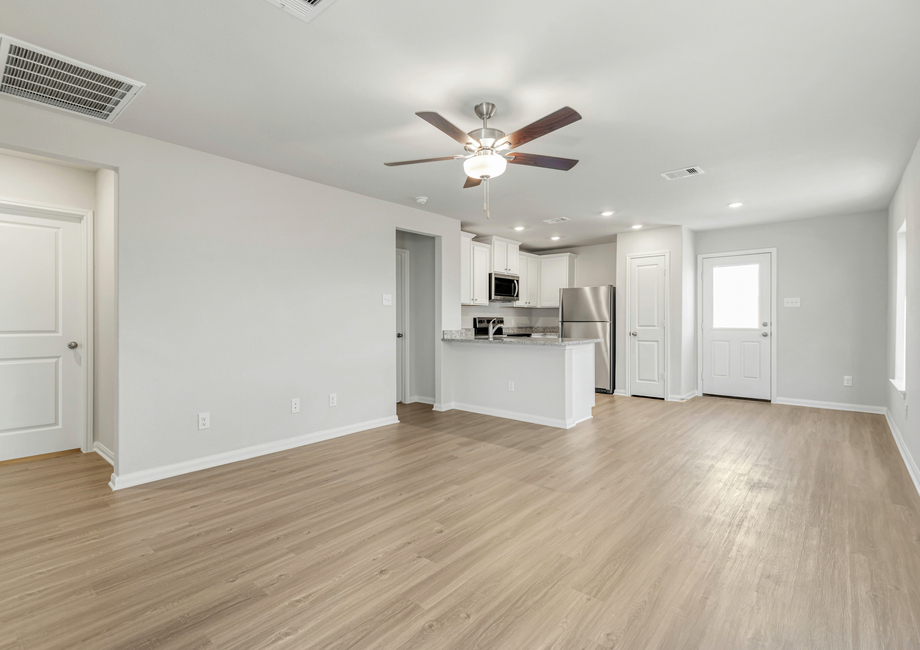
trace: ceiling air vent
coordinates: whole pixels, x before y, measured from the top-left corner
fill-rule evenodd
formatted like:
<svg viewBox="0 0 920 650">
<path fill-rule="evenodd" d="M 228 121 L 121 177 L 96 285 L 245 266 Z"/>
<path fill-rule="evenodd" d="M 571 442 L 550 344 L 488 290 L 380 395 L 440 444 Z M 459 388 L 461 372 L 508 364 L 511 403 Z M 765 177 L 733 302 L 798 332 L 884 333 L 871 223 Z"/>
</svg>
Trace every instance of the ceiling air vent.
<svg viewBox="0 0 920 650">
<path fill-rule="evenodd" d="M 686 177 L 704 174 L 705 173 L 698 165 L 693 167 L 685 168 L 677 170 L 661 173 L 661 176 L 668 180 L 673 180 Z"/>
<path fill-rule="evenodd" d="M 287 12 L 308 23 L 336 0 L 267 0 L 272 4 L 281 8 Z"/>
<path fill-rule="evenodd" d="M 91 118 L 112 123 L 144 86 L 143 84 L 73 60 L 23 42 L 0 35 L 0 63 L 3 67 L 0 82 L 0 94 L 9 96 Z"/>
<path fill-rule="evenodd" d="M 544 221 L 544 222 L 550 224 L 554 224 L 566 222 L 571 221 L 571 219 L 566 217 L 555 217 L 557 218 L 553 218 L 545 220 Z"/>
</svg>

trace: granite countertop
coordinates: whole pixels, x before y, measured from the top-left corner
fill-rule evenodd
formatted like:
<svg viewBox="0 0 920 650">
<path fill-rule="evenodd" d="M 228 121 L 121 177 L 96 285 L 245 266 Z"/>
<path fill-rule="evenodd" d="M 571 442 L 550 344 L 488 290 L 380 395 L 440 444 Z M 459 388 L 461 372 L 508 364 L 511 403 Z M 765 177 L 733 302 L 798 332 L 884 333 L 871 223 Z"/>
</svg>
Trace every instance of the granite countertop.
<svg viewBox="0 0 920 650">
<path fill-rule="evenodd" d="M 602 342 L 602 339 L 580 338 L 552 338 L 511 337 L 507 338 L 496 338 L 490 341 L 488 338 L 442 338 L 443 341 L 457 343 L 479 343 L 509 345 L 521 345 L 559 347 L 566 347 L 574 345 L 584 345 Z"/>
</svg>

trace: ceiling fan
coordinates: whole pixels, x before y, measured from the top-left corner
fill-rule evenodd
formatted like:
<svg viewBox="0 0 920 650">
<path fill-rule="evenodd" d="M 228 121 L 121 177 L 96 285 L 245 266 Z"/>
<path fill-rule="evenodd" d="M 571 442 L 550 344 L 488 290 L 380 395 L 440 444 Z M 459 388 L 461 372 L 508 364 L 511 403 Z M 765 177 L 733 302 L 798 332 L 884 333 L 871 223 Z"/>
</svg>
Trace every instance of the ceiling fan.
<svg viewBox="0 0 920 650">
<path fill-rule="evenodd" d="M 468 154 L 416 160 L 385 163 L 388 167 L 451 160 L 464 160 L 464 170 L 467 176 L 464 188 L 476 187 L 484 182 L 484 210 L 488 213 L 488 180 L 498 177 L 505 172 L 508 163 L 568 171 L 577 164 L 579 160 L 515 152 L 516 148 L 581 119 L 581 115 L 567 106 L 509 135 L 488 126 L 488 120 L 496 114 L 496 105 L 487 101 L 474 106 L 475 113 L 482 121 L 482 127 L 466 133 L 435 112 L 418 112 L 417 115 L 463 145 Z"/>
</svg>

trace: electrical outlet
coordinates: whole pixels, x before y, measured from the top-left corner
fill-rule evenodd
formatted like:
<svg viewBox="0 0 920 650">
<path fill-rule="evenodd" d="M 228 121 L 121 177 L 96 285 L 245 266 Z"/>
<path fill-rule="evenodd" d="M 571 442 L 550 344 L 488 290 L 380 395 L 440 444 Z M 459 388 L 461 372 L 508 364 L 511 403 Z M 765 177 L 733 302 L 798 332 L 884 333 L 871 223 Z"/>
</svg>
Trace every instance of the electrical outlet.
<svg viewBox="0 0 920 650">
<path fill-rule="evenodd" d="M 335 393 L 331 393 L 330 395 L 329 393 L 329 406 L 334 408 L 337 404 L 337 396 Z"/>
<path fill-rule="evenodd" d="M 209 429 L 210 425 L 210 413 L 198 413 L 198 429 L 200 430 Z"/>
<path fill-rule="evenodd" d="M 300 399 L 298 398 L 293 398 L 292 401 L 291 408 L 292 408 L 291 412 L 294 413 L 299 413 L 300 411 Z"/>
<path fill-rule="evenodd" d="M 783 307 L 801 307 L 801 299 L 797 297 L 795 298 L 784 298 Z"/>
<path fill-rule="evenodd" d="M 383 305 L 386 306 L 391 306 L 392 304 L 392 295 L 390 294 L 383 294 Z"/>
<path fill-rule="evenodd" d="M 514 381 L 509 381 L 508 384 L 508 391 L 513 392 L 514 392 L 515 388 L 514 385 Z"/>
<path fill-rule="evenodd" d="M 852 376 L 844 376 L 844 386 L 848 387 L 852 387 L 853 383 L 853 379 Z"/>
</svg>

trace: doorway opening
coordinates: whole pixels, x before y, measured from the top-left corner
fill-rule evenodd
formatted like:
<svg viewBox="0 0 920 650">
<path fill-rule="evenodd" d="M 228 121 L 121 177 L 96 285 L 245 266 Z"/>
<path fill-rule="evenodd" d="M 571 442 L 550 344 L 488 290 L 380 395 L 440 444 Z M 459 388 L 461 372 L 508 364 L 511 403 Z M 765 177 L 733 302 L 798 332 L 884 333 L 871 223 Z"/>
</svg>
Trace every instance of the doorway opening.
<svg viewBox="0 0 920 650">
<path fill-rule="evenodd" d="M 703 254 L 698 256 L 700 279 L 698 294 L 698 320 L 701 334 L 698 351 L 700 394 L 771 402 L 776 397 L 776 249 Z"/>
<path fill-rule="evenodd" d="M 55 455 L 71 450 L 94 451 L 113 466 L 116 462 L 115 397 L 116 375 L 115 246 L 116 172 L 109 170 L 0 148 L 0 360 L 0 461 Z"/>
<path fill-rule="evenodd" d="M 396 286 L 394 304 L 396 315 L 396 401 L 403 404 L 420 403 L 435 405 L 436 314 L 437 310 L 436 291 L 437 274 L 436 269 L 436 237 L 397 229 L 396 234 Z"/>
</svg>

